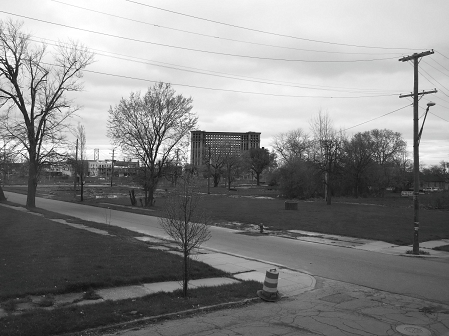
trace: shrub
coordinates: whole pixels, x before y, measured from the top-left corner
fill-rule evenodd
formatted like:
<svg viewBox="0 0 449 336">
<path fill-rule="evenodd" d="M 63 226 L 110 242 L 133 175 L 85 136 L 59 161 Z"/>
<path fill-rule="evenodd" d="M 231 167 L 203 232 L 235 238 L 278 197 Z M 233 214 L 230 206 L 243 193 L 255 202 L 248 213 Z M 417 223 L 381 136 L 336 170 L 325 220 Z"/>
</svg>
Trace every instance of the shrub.
<svg viewBox="0 0 449 336">
<path fill-rule="evenodd" d="M 287 198 L 292 198 L 305 199 L 313 197 L 317 195 L 319 189 L 322 184 L 315 168 L 312 163 L 300 160 L 296 160 L 286 164 L 279 169 L 279 188 L 282 194 Z"/>
</svg>

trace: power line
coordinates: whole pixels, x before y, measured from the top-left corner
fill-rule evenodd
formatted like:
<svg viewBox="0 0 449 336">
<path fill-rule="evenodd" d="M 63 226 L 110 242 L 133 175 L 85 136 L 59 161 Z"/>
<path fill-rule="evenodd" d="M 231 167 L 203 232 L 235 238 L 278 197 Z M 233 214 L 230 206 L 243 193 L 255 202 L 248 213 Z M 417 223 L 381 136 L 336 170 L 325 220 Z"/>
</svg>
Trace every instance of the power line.
<svg viewBox="0 0 449 336">
<path fill-rule="evenodd" d="M 444 57 L 444 58 L 449 59 L 449 57 L 446 56 L 440 52 L 437 51 L 437 53 Z"/>
<path fill-rule="evenodd" d="M 380 93 L 389 91 L 396 92 L 392 90 L 362 89 L 356 89 L 340 87 L 321 86 L 304 84 L 284 82 L 241 76 L 237 77 L 236 75 L 229 74 L 189 67 L 185 67 L 186 69 L 179 68 L 179 65 L 142 59 L 132 56 L 119 54 L 91 48 L 90 49 L 121 56 L 120 57 L 96 53 L 99 55 L 137 63 L 146 64 L 183 71 L 218 77 L 265 84 L 287 87 L 291 87 L 325 91 L 331 91 L 353 93 Z M 43 38 L 43 40 L 56 42 L 55 41 Z M 167 64 L 169 66 L 157 64 L 156 63 Z M 48 44 L 56 46 L 57 45 L 46 42 Z M 30 40 L 37 42 L 41 42 L 31 39 Z M 195 69 L 200 71 L 190 70 L 190 69 Z M 288 84 L 279 84 L 281 83 L 290 83 Z M 124 57 L 134 58 L 130 59 Z"/>
<path fill-rule="evenodd" d="M 228 38 L 223 37 L 219 36 L 195 32 L 187 30 L 170 27 L 162 25 L 134 19 L 88 8 L 71 4 L 56 0 L 51 0 L 52 1 L 64 5 L 95 13 L 128 21 L 164 29 L 185 33 L 209 38 L 241 43 L 252 45 L 256 45 L 260 46 L 292 50 L 311 52 L 322 53 L 336 54 L 359 55 L 364 55 L 393 54 L 397 55 L 401 53 L 398 52 L 384 52 L 380 53 L 366 52 L 344 52 L 336 51 L 320 50 L 289 47 L 277 45 L 261 43 Z"/>
<path fill-rule="evenodd" d="M 430 59 L 446 70 L 449 71 L 449 69 L 448 69 L 441 64 L 433 58 L 431 57 Z M 441 70 L 437 70 L 439 71 L 443 73 Z"/>
<path fill-rule="evenodd" d="M 267 96 L 281 97 L 294 98 L 315 98 L 338 99 L 348 99 L 367 98 L 371 98 L 391 96 L 395 96 L 397 94 L 375 95 L 353 96 L 324 96 L 302 95 L 291 95 L 275 94 L 256 92 L 235 90 L 215 88 L 176 83 L 169 83 L 176 86 L 195 88 L 207 90 L 217 91 L 221 91 L 235 93 L 247 94 Z M 115 77 L 119 78 L 136 80 L 141 81 L 156 83 L 161 82 L 159 81 L 146 79 L 129 76 L 108 73 L 90 70 L 82 70 L 85 72 L 103 75 Z"/>
<path fill-rule="evenodd" d="M 433 82 L 425 75 L 420 71 L 419 70 L 419 74 L 420 74 L 430 83 L 434 85 L 436 84 Z M 420 69 L 424 72 L 436 82 L 442 86 L 447 90 L 447 89 L 436 80 L 429 74 L 424 70 L 422 68 Z M 445 93 L 445 91 L 440 89 L 440 90 L 444 95 L 449 97 L 449 95 Z"/>
<path fill-rule="evenodd" d="M 447 120 L 429 111 L 429 113 L 447 122 L 449 122 L 449 120 Z"/>
<path fill-rule="evenodd" d="M 448 89 L 442 84 L 428 73 L 428 72 L 421 68 L 422 71 L 424 72 L 437 83 L 443 87 L 444 89 L 449 91 L 449 89 Z M 433 82 L 432 84 L 434 84 Z M 446 93 L 445 95 L 447 95 Z M 443 92 L 444 94 L 444 91 Z"/>
<path fill-rule="evenodd" d="M 141 43 L 148 44 L 170 48 L 217 55 L 227 56 L 251 59 L 266 60 L 272 61 L 293 62 L 316 63 L 349 63 L 362 62 L 381 61 L 394 59 L 397 57 L 390 57 L 370 59 L 346 60 L 308 60 L 298 59 L 276 58 L 265 57 L 246 55 L 226 53 L 212 51 L 178 46 L 174 45 L 165 44 L 143 40 L 121 36 L 77 27 L 34 18 L 0 10 L 1 13 L 7 14 L 53 25 L 72 29 L 105 36 Z"/>
<path fill-rule="evenodd" d="M 327 91 L 346 92 L 350 93 L 351 92 L 367 92 L 365 93 L 371 92 L 375 94 L 376 90 L 351 90 L 343 88 L 334 88 L 334 89 L 314 87 L 303 85 L 289 85 L 270 82 L 267 80 L 240 78 L 232 75 L 224 74 L 219 74 L 207 73 L 208 70 L 201 71 L 197 71 L 185 69 L 180 68 L 176 66 L 164 65 L 158 64 L 147 60 L 139 61 L 134 60 L 125 58 L 121 58 L 116 56 L 104 55 L 104 54 L 100 56 L 112 57 L 123 60 L 125 60 L 137 63 L 153 65 L 154 66 L 183 71 L 199 74 L 217 77 L 237 80 L 263 84 L 287 87 L 301 88 L 315 90 Z M 376 92 L 382 92 L 380 89 Z"/>
<path fill-rule="evenodd" d="M 345 129 L 342 131 L 345 131 L 359 126 L 370 122 L 381 118 L 393 113 L 394 113 L 401 110 L 405 108 L 413 105 L 414 104 L 410 104 L 405 106 L 390 112 L 384 114 L 380 116 L 369 120 L 358 124 Z"/>
<path fill-rule="evenodd" d="M 189 17 L 195 19 L 213 23 L 250 31 L 266 34 L 282 37 L 284 37 L 311 42 L 327 44 L 343 46 L 363 48 L 379 49 L 390 50 L 417 50 L 410 48 L 390 48 L 386 47 L 366 46 L 361 45 L 347 44 L 325 41 L 311 39 L 298 37 L 294 36 L 271 32 L 257 29 L 245 27 L 237 25 L 231 24 L 209 19 L 187 14 L 174 11 L 142 3 L 135 1 L 129 0 L 125 0 L 125 1 L 139 5 L 144 6 L 163 11 L 178 15 Z"/>
</svg>

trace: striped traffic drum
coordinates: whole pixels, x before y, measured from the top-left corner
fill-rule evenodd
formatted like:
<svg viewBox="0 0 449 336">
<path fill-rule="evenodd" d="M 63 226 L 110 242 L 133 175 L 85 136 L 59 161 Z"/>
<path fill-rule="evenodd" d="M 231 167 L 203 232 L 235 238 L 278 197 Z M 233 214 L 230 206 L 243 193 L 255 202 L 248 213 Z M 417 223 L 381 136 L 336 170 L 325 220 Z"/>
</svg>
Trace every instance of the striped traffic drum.
<svg viewBox="0 0 449 336">
<path fill-rule="evenodd" d="M 278 283 L 279 273 L 276 269 L 271 269 L 266 271 L 266 275 L 262 290 L 257 291 L 257 295 L 263 300 L 272 302 L 277 301 L 280 297 L 277 288 Z"/>
</svg>

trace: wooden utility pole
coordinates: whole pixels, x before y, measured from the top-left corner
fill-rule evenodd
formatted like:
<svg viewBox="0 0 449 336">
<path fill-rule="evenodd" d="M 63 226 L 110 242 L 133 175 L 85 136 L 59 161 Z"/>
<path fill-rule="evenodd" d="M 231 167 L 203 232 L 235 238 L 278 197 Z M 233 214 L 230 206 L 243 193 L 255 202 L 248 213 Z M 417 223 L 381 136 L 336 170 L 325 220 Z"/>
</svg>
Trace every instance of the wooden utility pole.
<svg viewBox="0 0 449 336">
<path fill-rule="evenodd" d="M 110 185 L 112 188 L 113 184 L 113 180 L 114 166 L 114 161 L 115 147 L 112 151 L 112 161 L 111 174 Z"/>
<path fill-rule="evenodd" d="M 77 179 L 78 161 L 78 138 L 76 141 L 76 153 L 75 157 L 74 172 L 74 196 L 76 199 L 76 193 Z"/>
<path fill-rule="evenodd" d="M 419 120 L 418 111 L 418 104 L 419 100 L 418 97 L 429 93 L 433 93 L 437 92 L 436 90 L 419 93 L 418 78 L 419 73 L 418 71 L 419 59 L 425 56 L 431 55 L 435 52 L 431 50 L 420 53 L 415 53 L 412 55 L 401 58 L 398 61 L 405 62 L 411 60 L 413 61 L 414 69 L 414 90 L 413 94 L 399 96 L 400 98 L 413 96 L 413 132 L 414 166 L 414 191 L 413 195 L 414 209 L 414 225 L 413 248 L 413 254 L 419 255 L 419 185 L 420 187 L 419 178 L 419 157 L 418 118 Z"/>
<path fill-rule="evenodd" d="M 211 164 L 211 148 L 209 144 L 208 149 L 208 178 L 207 182 L 208 188 L 208 194 L 210 194 L 210 178 L 211 170 L 210 172 Z"/>
</svg>

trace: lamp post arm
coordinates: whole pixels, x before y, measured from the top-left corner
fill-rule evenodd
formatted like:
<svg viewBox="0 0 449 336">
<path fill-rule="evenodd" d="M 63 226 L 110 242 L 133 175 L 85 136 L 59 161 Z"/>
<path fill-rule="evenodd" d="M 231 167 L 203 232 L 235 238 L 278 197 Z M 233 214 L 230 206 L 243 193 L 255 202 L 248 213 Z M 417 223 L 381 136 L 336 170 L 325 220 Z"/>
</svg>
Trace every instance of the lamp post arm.
<svg viewBox="0 0 449 336">
<path fill-rule="evenodd" d="M 419 145 L 421 137 L 423 130 L 423 129 L 426 119 L 430 106 L 427 106 L 423 122 L 417 138 L 418 144 Z"/>
</svg>

